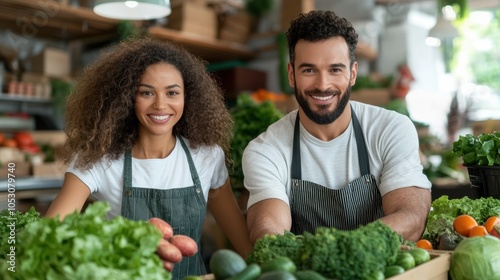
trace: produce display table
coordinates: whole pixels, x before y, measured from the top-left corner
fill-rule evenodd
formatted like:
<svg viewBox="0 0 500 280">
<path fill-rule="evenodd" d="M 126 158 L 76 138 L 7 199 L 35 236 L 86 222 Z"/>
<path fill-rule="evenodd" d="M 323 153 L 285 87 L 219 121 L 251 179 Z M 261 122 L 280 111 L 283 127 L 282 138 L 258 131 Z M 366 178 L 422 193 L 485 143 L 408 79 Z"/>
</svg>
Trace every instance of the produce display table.
<svg viewBox="0 0 500 280">
<path fill-rule="evenodd" d="M 405 272 L 405 273 L 388 278 L 385 280 L 448 280 L 448 273 L 450 266 L 451 251 L 435 250 L 430 250 L 431 260 L 425 263 L 415 267 Z M 203 275 L 201 279 L 208 280 L 215 280 L 213 274 Z"/>
</svg>

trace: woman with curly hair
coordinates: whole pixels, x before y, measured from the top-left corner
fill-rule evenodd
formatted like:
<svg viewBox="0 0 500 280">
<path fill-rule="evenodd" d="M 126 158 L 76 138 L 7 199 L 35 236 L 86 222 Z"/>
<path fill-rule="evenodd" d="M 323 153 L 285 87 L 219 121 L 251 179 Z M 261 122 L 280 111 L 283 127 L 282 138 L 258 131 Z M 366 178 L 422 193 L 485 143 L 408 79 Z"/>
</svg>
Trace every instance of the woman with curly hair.
<svg viewBox="0 0 500 280">
<path fill-rule="evenodd" d="M 109 213 L 110 217 L 121 215 L 132 220 L 148 220 L 153 217 L 157 217 L 171 224 L 174 233 L 190 236 L 200 248 L 200 239 L 207 206 L 240 255 L 245 256 L 251 249 L 245 220 L 233 195 L 228 176 L 227 165 L 230 161 L 229 149 L 233 122 L 224 102 L 221 90 L 205 69 L 205 62 L 181 48 L 165 41 L 143 38 L 137 40 L 122 42 L 118 46 L 108 48 L 97 61 L 85 70 L 67 101 L 65 130 L 67 138 L 62 155 L 64 162 L 69 164 L 61 191 L 50 206 L 46 216 L 63 218 L 69 213 L 81 210 L 90 193 L 97 199 L 109 202 L 111 209 Z M 185 258 L 173 267 L 172 262 L 165 262 L 166 269 L 172 270 L 173 279 L 181 279 L 187 275 L 200 275 L 206 273 L 201 257 L 198 252 L 194 257 Z"/>
</svg>

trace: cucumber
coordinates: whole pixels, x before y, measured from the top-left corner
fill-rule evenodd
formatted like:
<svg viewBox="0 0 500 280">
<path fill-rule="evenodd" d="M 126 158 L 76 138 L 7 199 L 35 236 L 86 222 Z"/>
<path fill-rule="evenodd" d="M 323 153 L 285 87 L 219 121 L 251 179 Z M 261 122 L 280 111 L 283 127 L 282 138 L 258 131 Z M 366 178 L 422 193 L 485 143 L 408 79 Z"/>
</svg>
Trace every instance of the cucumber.
<svg viewBox="0 0 500 280">
<path fill-rule="evenodd" d="M 240 255 L 233 251 L 228 249 L 220 249 L 214 252 L 210 260 L 209 264 L 211 271 L 214 275 L 217 280 L 223 280 L 236 275 L 244 270 L 247 266 L 246 262 Z"/>
<path fill-rule="evenodd" d="M 293 261 L 289 258 L 284 256 L 279 256 L 261 265 L 262 273 L 273 271 L 283 271 L 293 273 L 296 271 L 296 266 Z"/>
<path fill-rule="evenodd" d="M 416 248 L 408 250 L 408 254 L 409 253 L 413 256 L 415 261 L 415 265 L 419 265 L 426 262 L 430 260 L 430 254 L 427 250 L 419 248 Z"/>
<path fill-rule="evenodd" d="M 253 264 L 249 264 L 244 270 L 237 274 L 233 276 L 226 279 L 227 280 L 253 280 L 258 278 L 261 274 L 261 269 L 259 265 L 254 263 Z"/>
<path fill-rule="evenodd" d="M 413 255 L 406 251 L 402 251 L 398 253 L 397 258 L 395 264 L 396 265 L 402 266 L 405 270 L 408 270 L 414 267 L 415 267 L 416 263 L 414 258 Z"/>
<path fill-rule="evenodd" d="M 298 280 L 328 280 L 320 274 L 319 273 L 312 270 L 304 270 L 300 271 L 296 271 L 294 274 L 294 275 L 297 279 Z"/>
<path fill-rule="evenodd" d="M 401 274 L 405 272 L 405 271 L 403 267 L 398 265 L 390 265 L 385 268 L 385 273 L 384 271 L 385 278 L 389 278 L 395 275 Z"/>
<path fill-rule="evenodd" d="M 376 271 L 372 272 L 368 278 L 370 280 L 384 280 L 385 278 L 384 272 L 382 271 Z"/>
<path fill-rule="evenodd" d="M 297 280 L 297 279 L 292 273 L 284 271 L 272 271 L 268 272 L 262 273 L 258 280 Z"/>
</svg>

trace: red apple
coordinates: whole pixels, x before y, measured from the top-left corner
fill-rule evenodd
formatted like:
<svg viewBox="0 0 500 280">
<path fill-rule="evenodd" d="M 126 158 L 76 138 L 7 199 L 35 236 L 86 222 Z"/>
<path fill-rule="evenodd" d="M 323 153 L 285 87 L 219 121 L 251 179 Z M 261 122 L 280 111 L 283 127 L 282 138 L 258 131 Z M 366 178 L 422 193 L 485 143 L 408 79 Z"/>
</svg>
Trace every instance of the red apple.
<svg viewBox="0 0 500 280">
<path fill-rule="evenodd" d="M 500 238 L 500 224 L 495 224 L 493 228 L 490 233 L 491 235 L 496 237 L 499 238 Z"/>
</svg>

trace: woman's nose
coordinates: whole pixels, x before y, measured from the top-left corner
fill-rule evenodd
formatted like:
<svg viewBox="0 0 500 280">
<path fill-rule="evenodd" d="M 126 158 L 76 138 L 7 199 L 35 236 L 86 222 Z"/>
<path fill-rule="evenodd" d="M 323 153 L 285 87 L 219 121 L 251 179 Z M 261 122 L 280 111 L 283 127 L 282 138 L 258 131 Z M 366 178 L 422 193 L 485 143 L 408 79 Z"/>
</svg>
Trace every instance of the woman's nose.
<svg viewBox="0 0 500 280">
<path fill-rule="evenodd" d="M 166 108 L 166 99 L 164 98 L 160 95 L 157 95 L 153 104 L 153 108 L 160 110 Z"/>
</svg>

